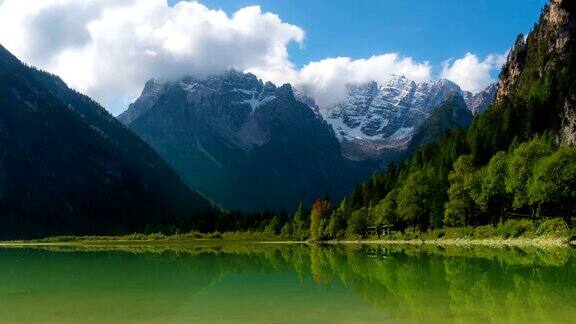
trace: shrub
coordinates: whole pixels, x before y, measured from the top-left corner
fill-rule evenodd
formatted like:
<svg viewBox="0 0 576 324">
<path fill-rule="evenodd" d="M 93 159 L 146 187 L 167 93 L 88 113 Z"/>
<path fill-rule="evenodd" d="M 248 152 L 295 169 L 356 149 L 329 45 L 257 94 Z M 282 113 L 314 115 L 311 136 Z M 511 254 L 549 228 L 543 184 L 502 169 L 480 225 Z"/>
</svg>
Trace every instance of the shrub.
<svg viewBox="0 0 576 324">
<path fill-rule="evenodd" d="M 218 232 L 213 232 L 215 233 L 211 233 L 206 236 L 206 238 L 211 239 L 222 239 L 222 234 Z"/>
<path fill-rule="evenodd" d="M 445 236 L 445 230 L 443 229 L 434 229 L 436 230 L 431 230 L 423 234 L 422 238 L 432 240 L 441 238 Z"/>
<path fill-rule="evenodd" d="M 555 219 L 548 219 L 542 222 L 537 228 L 535 232 L 537 236 L 554 237 L 569 237 L 571 234 L 570 230 L 566 227 L 565 222 L 561 219 L 557 218 Z"/>
<path fill-rule="evenodd" d="M 474 232 L 473 237 L 477 239 L 484 239 L 491 238 L 495 236 L 495 230 L 493 226 L 489 225 L 484 225 L 486 226 L 479 226 L 474 229 Z"/>
<path fill-rule="evenodd" d="M 522 220 L 508 220 L 503 223 L 498 225 L 496 229 L 496 235 L 500 237 L 507 238 L 515 238 L 519 237 L 528 232 L 534 232 L 534 223 L 528 220 L 524 219 Z"/>
</svg>

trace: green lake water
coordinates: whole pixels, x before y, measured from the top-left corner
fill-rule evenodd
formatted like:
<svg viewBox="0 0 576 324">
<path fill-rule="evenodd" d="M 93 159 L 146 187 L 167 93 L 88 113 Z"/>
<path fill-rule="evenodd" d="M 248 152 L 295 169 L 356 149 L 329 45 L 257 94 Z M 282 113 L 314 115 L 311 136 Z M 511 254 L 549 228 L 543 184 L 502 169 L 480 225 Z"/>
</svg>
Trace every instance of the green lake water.
<svg viewBox="0 0 576 324">
<path fill-rule="evenodd" d="M 342 246 L 322 247 L 293 244 L 208 244 L 188 246 L 103 246 L 88 248 L 57 247 L 0 249 L 0 323 L 576 323 L 576 252 L 570 248 L 544 249 L 382 246 Z"/>
</svg>

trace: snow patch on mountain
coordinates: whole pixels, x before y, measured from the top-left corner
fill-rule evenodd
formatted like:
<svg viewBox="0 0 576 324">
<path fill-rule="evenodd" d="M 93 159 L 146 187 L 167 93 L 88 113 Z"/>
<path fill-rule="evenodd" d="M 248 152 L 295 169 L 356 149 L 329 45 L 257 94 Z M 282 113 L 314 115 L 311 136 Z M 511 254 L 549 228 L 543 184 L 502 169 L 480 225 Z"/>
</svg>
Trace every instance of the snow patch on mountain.
<svg viewBox="0 0 576 324">
<path fill-rule="evenodd" d="M 263 98 L 258 98 L 253 95 L 252 98 L 243 100 L 239 103 L 251 105 L 252 112 L 262 105 L 264 105 L 273 100 L 277 97 L 273 95 L 266 96 Z"/>
<path fill-rule="evenodd" d="M 413 127 L 400 127 L 395 133 L 390 136 L 390 139 L 394 141 L 402 141 L 412 137 L 414 133 L 415 128 Z"/>
</svg>

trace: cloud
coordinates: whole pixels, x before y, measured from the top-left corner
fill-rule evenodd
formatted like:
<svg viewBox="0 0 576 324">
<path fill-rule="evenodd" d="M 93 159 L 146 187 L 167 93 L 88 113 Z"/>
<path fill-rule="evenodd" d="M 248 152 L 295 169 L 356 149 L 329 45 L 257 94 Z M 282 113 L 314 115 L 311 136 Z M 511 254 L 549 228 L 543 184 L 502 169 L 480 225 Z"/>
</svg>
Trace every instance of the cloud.
<svg viewBox="0 0 576 324">
<path fill-rule="evenodd" d="M 301 28 L 284 22 L 275 14 L 262 12 L 258 6 L 246 7 L 229 16 L 223 11 L 210 9 L 200 3 L 182 1 L 171 7 L 165 0 L 5 0 L 0 5 L 0 42 L 24 61 L 59 75 L 73 87 L 94 97 L 108 106 L 119 106 L 129 98 L 135 97 L 149 78 L 176 78 L 186 75 L 205 76 L 221 72 L 229 68 L 248 69 L 256 67 L 264 71 L 275 71 L 293 68 L 288 56 L 287 45 L 291 42 L 303 42 L 304 32 Z"/>
<path fill-rule="evenodd" d="M 297 75 L 292 81 L 296 86 L 301 88 L 315 99 L 320 106 L 326 106 L 340 101 L 346 93 L 346 85 L 363 83 L 371 81 L 382 81 L 392 74 L 404 75 L 409 79 L 416 81 L 423 81 L 430 80 L 432 76 L 431 72 L 433 68 L 426 62 L 420 63 L 414 62 L 412 58 L 402 57 L 399 54 L 391 53 L 371 57 L 367 59 L 358 59 L 354 60 L 347 57 L 329 58 L 316 62 L 312 62 L 304 66 L 301 70 L 297 71 Z"/>
<path fill-rule="evenodd" d="M 427 62 L 416 62 L 412 58 L 390 53 L 359 59 L 344 57 L 329 58 L 309 63 L 298 70 L 290 60 L 287 46 L 293 42 L 303 45 L 305 34 L 302 28 L 282 21 L 278 15 L 263 11 L 257 6 L 245 7 L 230 15 L 220 10 L 213 10 L 198 2 L 181 1 L 170 7 L 166 0 L 0 0 L 0 43 L 25 62 L 61 76 L 69 85 L 101 102 L 114 114 L 120 113 L 137 97 L 146 81 L 152 78 L 174 79 L 187 75 L 202 77 L 219 73 L 231 68 L 252 72 L 266 81 L 272 81 L 278 84 L 291 83 L 309 94 L 322 106 L 337 102 L 343 98 L 347 84 L 382 80 L 392 74 L 402 74 L 416 82 L 433 79 L 433 67 Z M 491 56 L 482 61 L 472 54 L 467 54 L 464 58 L 444 63 L 441 75 L 454 81 L 467 90 L 476 91 L 491 82 L 490 72 L 501 64 L 499 56 Z"/>
<path fill-rule="evenodd" d="M 494 54 L 490 55 L 481 61 L 477 56 L 471 53 L 467 53 L 463 58 L 447 61 L 443 63 L 442 69 L 440 77 L 450 80 L 456 83 L 464 90 L 474 92 L 479 92 L 496 81 L 492 76 L 492 72 L 499 70 L 506 61 L 507 54 L 499 55 Z"/>
</svg>

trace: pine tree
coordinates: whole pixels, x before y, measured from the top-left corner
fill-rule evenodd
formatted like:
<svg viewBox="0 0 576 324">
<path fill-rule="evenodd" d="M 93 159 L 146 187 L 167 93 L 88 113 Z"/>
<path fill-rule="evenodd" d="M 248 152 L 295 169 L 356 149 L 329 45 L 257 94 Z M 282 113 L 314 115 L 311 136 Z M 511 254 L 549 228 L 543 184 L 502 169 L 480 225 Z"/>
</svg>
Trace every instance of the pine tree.
<svg viewBox="0 0 576 324">
<path fill-rule="evenodd" d="M 303 203 L 300 203 L 298 208 L 294 215 L 292 224 L 293 238 L 297 240 L 303 240 L 307 239 L 309 235 L 310 221 L 309 213 L 304 206 Z"/>
</svg>

